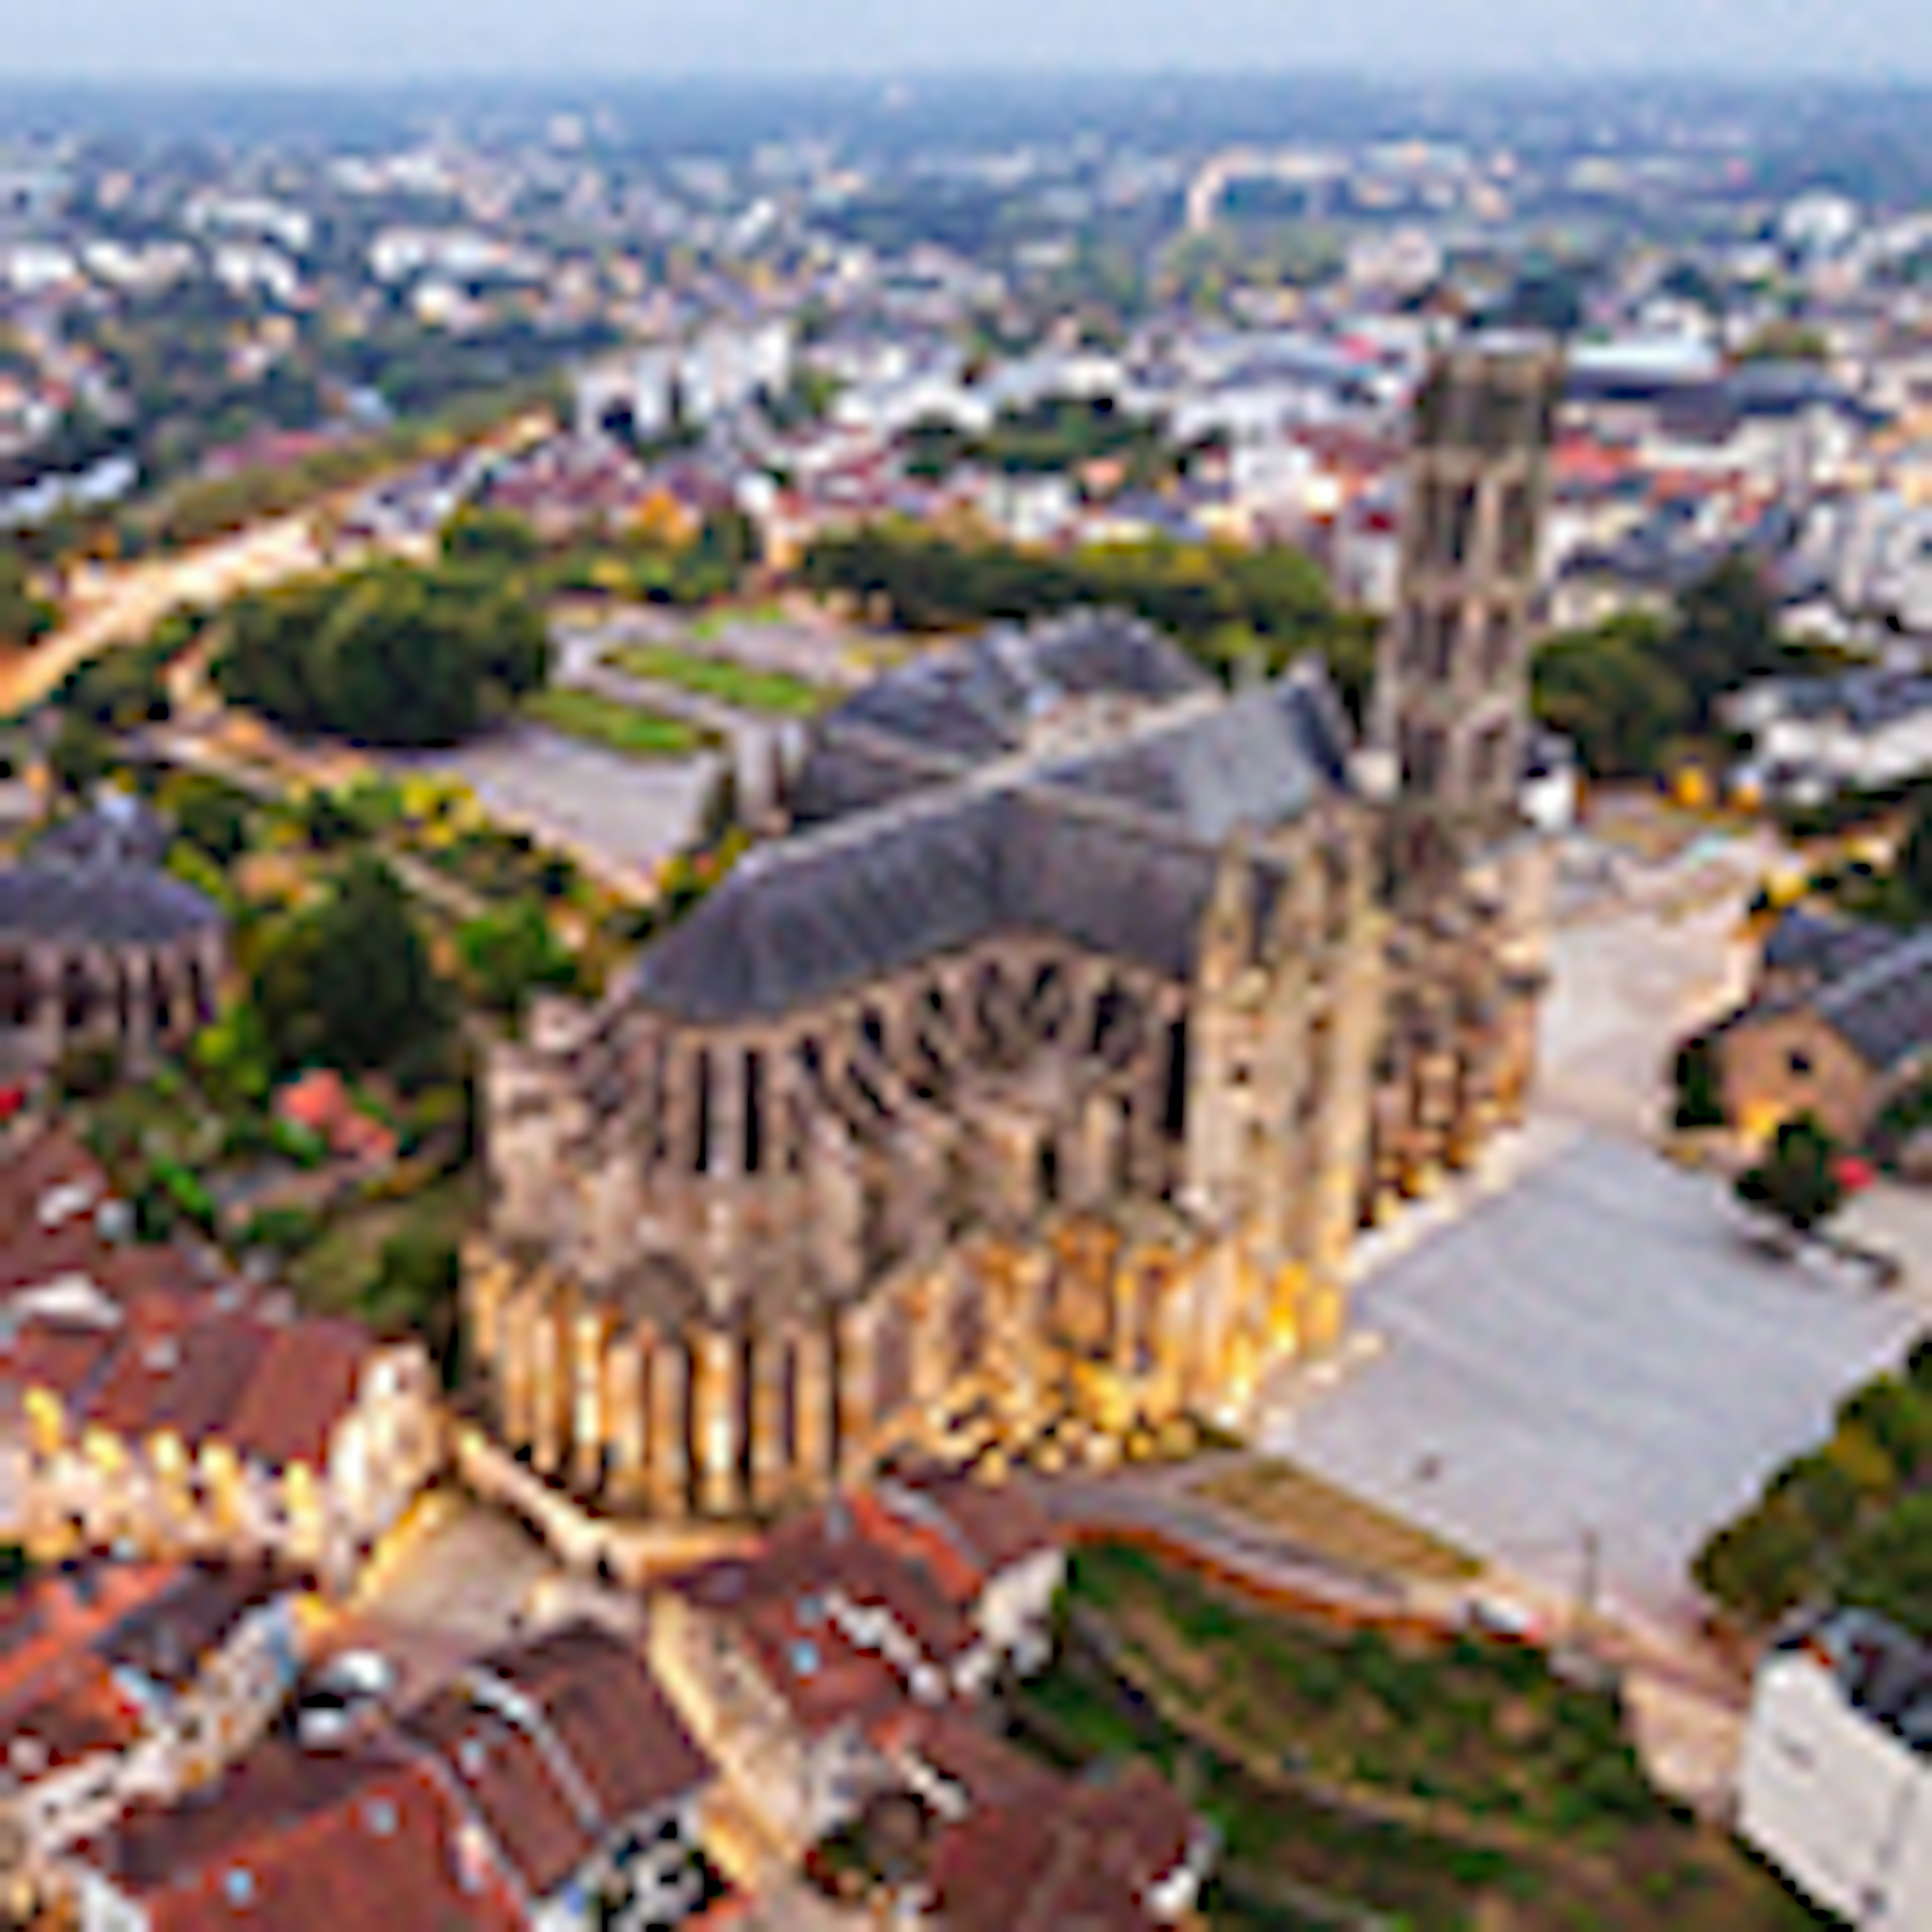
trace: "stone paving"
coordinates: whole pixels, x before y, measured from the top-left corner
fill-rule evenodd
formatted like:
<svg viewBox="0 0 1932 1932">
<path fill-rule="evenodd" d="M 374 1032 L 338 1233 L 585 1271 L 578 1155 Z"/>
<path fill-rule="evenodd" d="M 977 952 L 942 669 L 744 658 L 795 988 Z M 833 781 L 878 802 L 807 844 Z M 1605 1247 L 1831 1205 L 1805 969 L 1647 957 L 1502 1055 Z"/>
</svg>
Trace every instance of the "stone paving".
<svg viewBox="0 0 1932 1932">
<path fill-rule="evenodd" d="M 1356 1288 L 1356 1342 L 1332 1374 L 1283 1376 L 1268 1390 L 1258 1437 L 1263 1444 L 1506 1567 L 1559 1599 L 1577 1593 L 1595 1568 L 1603 1609 L 1680 1626 L 1693 1606 L 1684 1567 L 1703 1537 L 1749 1502 L 1774 1466 L 1817 1440 L 1846 1390 L 1896 1358 L 1932 1313 L 1932 1282 L 1923 1267 L 1904 1288 L 1881 1293 L 1852 1280 L 1772 1258 L 1756 1245 L 1718 1182 L 1587 1126 L 1544 1122 L 1532 1132 L 1511 1184 L 1471 1197 L 1423 1238 L 1393 1246 Z"/>
</svg>

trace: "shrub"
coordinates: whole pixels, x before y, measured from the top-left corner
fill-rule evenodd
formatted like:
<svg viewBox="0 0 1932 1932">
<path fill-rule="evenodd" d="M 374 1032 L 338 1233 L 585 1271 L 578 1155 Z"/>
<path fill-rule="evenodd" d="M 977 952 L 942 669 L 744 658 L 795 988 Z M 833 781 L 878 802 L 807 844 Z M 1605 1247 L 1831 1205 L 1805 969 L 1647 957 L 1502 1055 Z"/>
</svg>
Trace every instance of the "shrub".
<svg viewBox="0 0 1932 1932">
<path fill-rule="evenodd" d="M 1932 1492 L 1912 1496 L 1856 1538 L 1846 1553 L 1838 1592 L 1844 1600 L 1880 1612 L 1921 1637 L 1932 1637 Z"/>
<path fill-rule="evenodd" d="M 250 1218 L 243 1235 L 243 1246 L 266 1250 L 284 1258 L 299 1253 L 314 1244 L 322 1230 L 321 1218 L 309 1210 L 284 1205 L 263 1209 Z"/>
<path fill-rule="evenodd" d="M 120 1082 L 122 1066 L 120 1054 L 117 1046 L 104 1041 L 80 1041 L 63 1049 L 55 1069 L 55 1082 L 63 1096 L 73 1100 L 100 1100 Z"/>
<path fill-rule="evenodd" d="M 1800 1234 L 1808 1233 L 1838 1209 L 1844 1193 L 1838 1170 L 1838 1149 L 1829 1133 L 1808 1114 L 1782 1124 L 1768 1157 L 1740 1175 L 1736 1187 L 1738 1198 L 1749 1206 L 1775 1215 Z"/>
<path fill-rule="evenodd" d="M 1818 1539 L 1798 1511 L 1780 1502 L 1767 1501 L 1714 1535 L 1699 1552 L 1692 1565 L 1696 1581 L 1716 1600 L 1760 1626 L 1770 1624 L 1808 1596 L 1817 1582 Z"/>
<path fill-rule="evenodd" d="M 1720 1062 L 1714 1042 L 1707 1036 L 1699 1036 L 1685 1042 L 1677 1054 L 1673 1070 L 1677 1096 L 1674 1118 L 1676 1127 L 1688 1131 L 1724 1126 L 1728 1118 L 1723 1101 Z"/>
</svg>

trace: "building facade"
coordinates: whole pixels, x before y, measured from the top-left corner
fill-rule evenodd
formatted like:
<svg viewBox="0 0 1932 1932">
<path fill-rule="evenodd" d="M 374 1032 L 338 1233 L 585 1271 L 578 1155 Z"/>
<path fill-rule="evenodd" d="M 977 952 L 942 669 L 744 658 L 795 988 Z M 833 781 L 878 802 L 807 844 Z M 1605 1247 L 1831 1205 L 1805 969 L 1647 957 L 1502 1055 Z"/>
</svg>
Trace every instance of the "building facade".
<svg viewBox="0 0 1932 1932">
<path fill-rule="evenodd" d="M 348 1321 L 298 1314 L 286 1296 L 236 1281 L 211 1281 L 179 1248 L 132 1241 L 130 1214 L 90 1155 L 67 1132 L 23 1118 L 0 1136 L 0 1449 L 13 1468 L 0 1529 L 47 1559 L 128 1546 L 149 1556 L 267 1561 L 334 1592 L 350 1588 L 370 1552 L 444 1465 L 445 1441 L 439 1378 L 419 1341 L 386 1341 Z"/>
<path fill-rule="evenodd" d="M 1189 1414 L 1240 1414 L 1270 1362 L 1331 1348 L 1343 1326 L 1342 1265 L 1358 1230 L 1459 1166 L 1521 1109 L 1534 1056 L 1538 850 L 1519 823 L 1527 598 L 1555 366 L 1540 350 L 1460 351 L 1426 391 L 1413 482 L 1431 533 L 1411 543 L 1408 596 L 1384 650 L 1370 759 L 1318 668 L 1228 693 L 1144 625 L 1094 613 L 928 652 L 821 720 L 788 789 L 790 832 L 758 848 L 594 1012 L 553 1008 L 491 1061 L 486 1085 L 492 1219 L 466 1260 L 467 1339 L 493 1427 L 541 1474 L 604 1510 L 726 1516 L 776 1507 L 899 1457 L 1102 1453 Z"/>
</svg>

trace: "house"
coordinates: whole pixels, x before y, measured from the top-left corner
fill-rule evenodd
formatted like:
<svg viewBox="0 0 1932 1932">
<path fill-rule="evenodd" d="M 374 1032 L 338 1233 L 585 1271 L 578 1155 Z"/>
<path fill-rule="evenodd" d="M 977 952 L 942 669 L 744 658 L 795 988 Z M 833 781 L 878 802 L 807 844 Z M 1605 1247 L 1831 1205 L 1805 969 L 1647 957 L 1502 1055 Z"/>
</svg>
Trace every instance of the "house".
<svg viewBox="0 0 1932 1932">
<path fill-rule="evenodd" d="M 922 1877 L 914 1888 L 921 1922 L 943 1932 L 1042 1932 L 1070 1924 L 1137 1932 L 1188 1922 L 1216 1855 L 1215 1837 L 1149 1762 L 1137 1760 L 1082 1778 L 1068 1778 L 1024 1755 L 968 1714 L 945 1709 L 908 1713 L 888 1745 L 893 1768 L 936 1821 Z"/>
<path fill-rule="evenodd" d="M 1059 1581 L 1060 1558 L 1036 1512 L 1016 1492 L 974 1493 L 964 1480 L 940 1485 L 882 1483 L 874 1493 L 836 1496 L 820 1510 L 776 1531 L 753 1556 L 724 1558 L 674 1580 L 653 1604 L 650 1653 L 659 1677 L 728 1781 L 776 1840 L 800 1852 L 855 1815 L 867 1798 L 893 1780 L 879 1738 L 904 1711 L 978 1702 L 1004 1669 L 1036 1669 L 1048 1653 L 1047 1614 Z"/>
<path fill-rule="evenodd" d="M 59 1854 L 77 1840 L 104 1828 L 130 1804 L 142 1798 L 168 1799 L 214 1775 L 255 1742 L 293 1684 L 306 1625 L 302 1604 L 263 1570 L 103 1562 L 80 1564 L 32 1580 L 0 1614 L 0 1733 L 7 1739 L 0 1771 L 0 1891 L 32 1897 Z"/>
<path fill-rule="evenodd" d="M 1740 1770 L 1738 1822 L 1741 1834 L 1808 1898 L 1864 1932 L 1912 1932 L 1932 1922 L 1932 1652 L 1882 1618 L 1856 1610 L 1839 1610 L 1792 1634 L 1765 1658 L 1758 1671 Z"/>
<path fill-rule="evenodd" d="M 850 1498 L 854 1519 L 867 1538 L 928 1576 L 976 1628 L 991 1658 L 1024 1675 L 1044 1666 L 1051 1655 L 1053 1607 L 1065 1578 L 1065 1553 L 1044 1513 L 1022 1495 L 1006 1488 L 994 1489 L 962 1474 L 922 1472 L 900 1478 L 881 1477 Z"/>
<path fill-rule="evenodd" d="M 700 1808 L 712 1771 L 636 1648 L 604 1629 L 579 1622 L 478 1660 L 448 1687 L 400 1720 L 399 1733 L 436 1760 L 444 1787 L 460 1797 L 534 1925 L 555 1932 L 570 1928 L 640 1928 L 675 1924 L 697 1906 L 707 1889 L 697 1857 Z"/>
<path fill-rule="evenodd" d="M 508 1932 L 532 1923 L 488 1838 L 435 1761 L 379 1736 L 315 1752 L 279 1736 L 264 1743 L 210 1786 L 174 1803 L 142 1804 L 70 1853 L 62 1870 L 80 1932 L 341 1932 L 344 1927 L 465 1928 L 465 1932 Z"/>
<path fill-rule="evenodd" d="M 96 1828 L 59 1867 L 81 1926 L 106 1932 L 188 1932 L 252 1924 L 273 1932 L 362 1922 L 382 1926 L 539 1928 L 540 1932 L 607 1926 L 630 1932 L 678 1924 L 716 1890 L 695 1851 L 698 1814 L 711 1773 L 635 1648 L 599 1628 L 575 1623 L 478 1660 L 426 1702 L 394 1719 L 379 1713 L 323 1746 L 277 1732 L 220 1776 L 189 1793 L 173 1789 Z"/>
<path fill-rule="evenodd" d="M 360 1106 L 340 1073 L 332 1069 L 313 1069 L 284 1085 L 276 1095 L 274 1105 L 277 1118 L 316 1137 L 335 1158 L 372 1170 L 385 1168 L 395 1160 L 398 1143 L 395 1131 Z"/>
<path fill-rule="evenodd" d="M 1042 1799 L 974 1809 L 941 1832 L 928 1868 L 928 1921 L 942 1932 L 1050 1932 L 1069 1925 L 1124 1932 L 1150 1932 L 1190 1919 L 1211 1856 L 1211 1842 L 1185 1804 L 1150 1764 L 1136 1760 L 1104 1781 L 1062 1780 Z"/>
<path fill-rule="evenodd" d="M 420 1343 L 383 1342 L 352 1322 L 298 1314 L 284 1296 L 214 1277 L 178 1250 L 130 1244 L 128 1214 L 90 1156 L 64 1131 L 23 1120 L 0 1143 L 0 1446 L 11 1444 L 21 1467 L 18 1534 L 46 1556 L 130 1544 L 150 1554 L 263 1558 L 336 1591 L 349 1587 L 370 1551 L 441 1466 L 442 1444 L 436 1379 Z"/>
<path fill-rule="evenodd" d="M 1752 1138 L 1768 1137 L 1783 1121 L 1809 1114 L 1842 1143 L 1863 1143 L 1888 1102 L 1924 1082 L 1932 1071 L 1932 927 L 1904 934 L 1796 913 L 1786 915 L 1768 938 L 1757 984 L 1750 1000 L 1713 1031 L 1726 1114 Z"/>
</svg>

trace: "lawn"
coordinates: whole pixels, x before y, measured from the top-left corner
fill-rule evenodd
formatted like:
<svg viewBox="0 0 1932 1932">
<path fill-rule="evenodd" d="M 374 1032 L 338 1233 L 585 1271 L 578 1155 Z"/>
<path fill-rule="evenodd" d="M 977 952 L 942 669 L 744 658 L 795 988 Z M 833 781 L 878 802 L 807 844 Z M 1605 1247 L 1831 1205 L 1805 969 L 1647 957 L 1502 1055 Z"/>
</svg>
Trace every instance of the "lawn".
<svg viewBox="0 0 1932 1932">
<path fill-rule="evenodd" d="M 632 677 L 663 684 L 751 712 L 788 716 L 814 715 L 826 703 L 825 694 L 805 680 L 785 673 L 750 667 L 728 658 L 709 656 L 662 645 L 638 644 L 615 647 L 602 658 L 604 665 Z"/>
<path fill-rule="evenodd" d="M 1191 1787 L 1225 1838 L 1214 1922 L 1231 1927 L 1305 1922 L 1311 1902 L 1389 1913 L 1417 1928 L 1505 1922 L 1526 1932 L 1588 1924 L 1614 1932 L 1668 1924 L 1684 1932 L 1790 1932 L 1819 1923 L 1804 1906 L 1715 1831 L 1688 1822 L 1648 1790 L 1637 1766 L 1614 1697 L 1558 1680 L 1538 1654 L 1503 1645 L 1396 1640 L 1376 1631 L 1340 1631 L 1277 1614 L 1133 1550 L 1100 1545 L 1078 1554 L 1067 1598 L 1076 1622 L 1052 1670 L 1022 1692 L 1016 1709 L 1021 1738 L 1064 1763 L 1144 1754 Z"/>
<path fill-rule="evenodd" d="M 1480 1565 L 1466 1553 L 1286 1461 L 1264 1459 L 1246 1460 L 1226 1469 L 1213 1470 L 1190 1485 L 1190 1493 L 1229 1513 L 1251 1520 L 1305 1550 L 1363 1572 L 1450 1584 L 1468 1581 L 1480 1572 Z"/>
<path fill-rule="evenodd" d="M 574 738 L 632 758 L 682 758 L 701 752 L 715 743 L 712 736 L 698 726 L 646 708 L 624 704 L 592 692 L 566 687 L 553 687 L 527 700 L 523 707 L 525 717 Z"/>
</svg>

